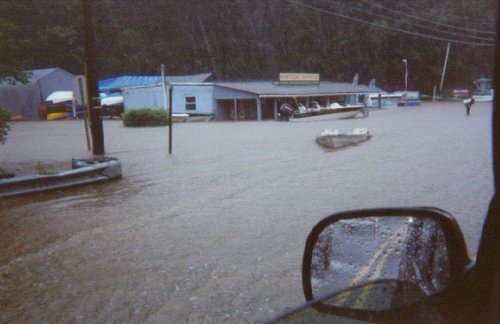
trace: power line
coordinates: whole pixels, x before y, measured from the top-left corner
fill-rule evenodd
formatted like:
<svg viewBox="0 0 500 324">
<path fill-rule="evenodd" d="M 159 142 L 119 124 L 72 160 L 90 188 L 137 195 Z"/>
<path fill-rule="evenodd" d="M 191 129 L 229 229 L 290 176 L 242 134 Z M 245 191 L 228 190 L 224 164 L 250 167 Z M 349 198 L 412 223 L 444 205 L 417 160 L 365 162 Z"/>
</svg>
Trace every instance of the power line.
<svg viewBox="0 0 500 324">
<path fill-rule="evenodd" d="M 376 3 L 372 3 L 373 6 L 381 8 L 381 9 L 390 11 L 413 19 L 418 20 L 425 22 L 434 24 L 438 26 L 451 28 L 453 29 L 470 32 L 480 33 L 485 34 L 494 35 L 496 34 L 495 32 L 473 29 L 463 28 L 452 25 L 447 24 L 438 22 L 432 20 L 411 15 L 406 13 L 402 11 L 400 11 L 390 8 L 384 6 Z"/>
<path fill-rule="evenodd" d="M 327 10 L 315 7 L 291 0 L 285 0 L 286 2 L 302 7 L 315 11 L 339 17 L 380 28 L 385 29 L 420 37 L 442 41 L 460 44 L 474 46 L 478 46 L 493 47 L 496 45 L 493 43 L 482 43 L 467 41 L 453 39 L 437 36 L 425 34 L 420 33 L 406 30 L 394 27 L 381 25 L 376 23 L 353 17 L 346 15 L 341 14 Z"/>
<path fill-rule="evenodd" d="M 481 20 L 475 19 L 475 17 L 467 17 L 451 14 L 447 10 L 445 14 L 447 18 L 458 19 L 467 19 L 467 23 L 485 26 L 487 26 L 491 29 L 495 29 L 495 22 L 494 18 L 490 17 L 484 18 Z M 422 9 L 424 8 L 420 7 L 414 3 L 413 2 L 411 6 L 407 3 L 404 3 L 404 8 L 405 6 L 408 10 L 421 11 L 425 11 L 429 8 Z M 493 13 L 497 11 L 493 10 L 492 10 Z M 442 8 L 440 11 L 443 12 Z"/>
<path fill-rule="evenodd" d="M 335 5 L 341 5 L 362 13 L 389 20 L 409 25 L 413 27 L 429 30 L 435 32 L 447 34 L 454 36 L 469 38 L 488 41 L 494 42 L 496 39 L 484 37 L 464 34 L 465 33 L 460 33 L 449 31 L 443 30 L 439 30 L 428 26 L 416 25 L 418 24 L 402 21 L 399 19 L 391 17 L 381 14 L 375 13 L 349 5 L 339 3 L 335 1 L 329 0 L 323 0 Z M 365 3 L 368 1 L 364 1 Z"/>
</svg>

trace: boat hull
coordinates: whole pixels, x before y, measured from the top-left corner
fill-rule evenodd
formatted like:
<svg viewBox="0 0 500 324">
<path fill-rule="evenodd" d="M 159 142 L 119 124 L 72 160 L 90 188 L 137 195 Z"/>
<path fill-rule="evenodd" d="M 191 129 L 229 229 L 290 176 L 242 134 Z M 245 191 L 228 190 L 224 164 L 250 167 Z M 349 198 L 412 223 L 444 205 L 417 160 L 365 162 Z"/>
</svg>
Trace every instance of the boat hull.
<svg viewBox="0 0 500 324">
<path fill-rule="evenodd" d="M 315 116 L 322 115 L 330 115 L 338 119 L 352 118 L 360 113 L 364 112 L 365 106 L 350 106 L 352 107 L 332 108 L 325 108 L 310 110 L 306 112 L 300 113 L 295 113 L 293 118 L 299 118 Z"/>
<path fill-rule="evenodd" d="M 419 106 L 421 105 L 421 101 L 419 100 L 408 100 L 404 101 L 399 101 L 397 104 L 398 107 Z"/>
<path fill-rule="evenodd" d="M 66 112 L 52 112 L 54 113 L 49 113 L 47 116 L 47 120 L 50 121 L 55 120 L 59 120 L 66 119 L 68 117 Z"/>
<path fill-rule="evenodd" d="M 189 116 L 188 114 L 180 113 L 173 113 L 172 116 L 172 122 L 175 123 L 181 123 L 186 122 L 186 121 Z"/>
<path fill-rule="evenodd" d="M 358 129 L 351 133 L 340 133 L 337 131 L 325 130 L 316 138 L 316 142 L 320 145 L 332 149 L 336 149 L 344 147 L 349 145 L 353 145 L 361 143 L 368 140 L 370 136 L 369 132 L 365 129 Z"/>
<path fill-rule="evenodd" d="M 473 95 L 472 97 L 474 98 L 475 102 L 493 102 L 493 95 Z"/>
</svg>

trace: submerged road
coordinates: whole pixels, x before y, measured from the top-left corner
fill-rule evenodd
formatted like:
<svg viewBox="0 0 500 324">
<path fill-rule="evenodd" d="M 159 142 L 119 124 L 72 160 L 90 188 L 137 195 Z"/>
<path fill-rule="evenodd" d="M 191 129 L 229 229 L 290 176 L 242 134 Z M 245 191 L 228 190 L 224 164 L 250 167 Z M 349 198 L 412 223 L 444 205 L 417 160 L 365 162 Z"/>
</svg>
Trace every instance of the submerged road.
<svg viewBox="0 0 500 324">
<path fill-rule="evenodd" d="M 122 181 L 0 201 L 0 322 L 177 322 L 208 323 L 261 321 L 303 301 L 300 270 L 305 238 L 314 224 L 325 216 L 340 210 L 371 207 L 428 205 L 442 208 L 452 213 L 461 225 L 471 255 L 476 251 L 484 218 L 493 190 L 491 151 L 491 104 L 477 102 L 468 118 L 462 103 L 425 103 L 420 107 L 394 108 L 371 112 L 368 118 L 334 120 L 328 115 L 292 122 L 219 122 L 174 124 L 173 155 L 168 154 L 168 128 L 124 128 L 120 121 L 104 121 L 105 147 L 108 155 L 121 159 L 124 177 Z M 60 162 L 87 155 L 82 121 L 13 123 L 6 145 L 0 145 L 0 162 L 7 163 Z M 315 143 L 315 136 L 326 127 L 348 131 L 365 126 L 373 135 L 372 139 L 360 145 L 333 152 L 324 150 Z"/>
</svg>

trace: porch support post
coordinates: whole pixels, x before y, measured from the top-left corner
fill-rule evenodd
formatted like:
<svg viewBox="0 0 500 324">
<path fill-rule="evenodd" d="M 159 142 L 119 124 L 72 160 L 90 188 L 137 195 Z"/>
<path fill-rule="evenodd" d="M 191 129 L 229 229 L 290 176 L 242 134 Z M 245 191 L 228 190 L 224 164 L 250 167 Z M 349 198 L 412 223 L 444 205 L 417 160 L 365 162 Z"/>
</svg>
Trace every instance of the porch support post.
<svg viewBox="0 0 500 324">
<path fill-rule="evenodd" d="M 256 101 L 257 101 L 257 120 L 261 121 L 262 119 L 262 106 L 261 99 L 259 96 Z"/>
<path fill-rule="evenodd" d="M 233 106 L 234 106 L 235 118 L 236 122 L 238 119 L 238 112 L 237 103 L 237 99 L 234 99 Z"/>
<path fill-rule="evenodd" d="M 274 120 L 278 120 L 278 115 L 277 98 L 274 98 Z"/>
</svg>

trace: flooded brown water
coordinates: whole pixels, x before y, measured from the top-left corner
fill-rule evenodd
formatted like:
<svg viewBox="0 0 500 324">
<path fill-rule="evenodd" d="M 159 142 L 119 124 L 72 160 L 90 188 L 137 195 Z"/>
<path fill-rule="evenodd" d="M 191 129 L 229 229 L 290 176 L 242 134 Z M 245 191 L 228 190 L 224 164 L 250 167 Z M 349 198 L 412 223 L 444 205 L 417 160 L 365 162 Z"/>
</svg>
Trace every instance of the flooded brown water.
<svg viewBox="0 0 500 324">
<path fill-rule="evenodd" d="M 294 122 L 219 122 L 175 124 L 173 155 L 168 155 L 168 128 L 124 128 L 120 121 L 104 121 L 105 147 L 108 155 L 121 159 L 124 177 L 121 181 L 0 201 L 0 322 L 132 322 L 189 322 L 193 323 L 260 322 L 303 300 L 300 272 L 303 248 L 308 231 L 323 217 L 340 210 L 366 207 L 430 205 L 449 210 L 460 222 L 471 254 L 475 253 L 488 204 L 493 192 L 491 149 L 491 104 L 476 104 L 468 118 L 462 103 L 425 104 L 421 107 L 389 109 L 371 112 L 370 117 L 338 121 L 326 116 Z M 81 121 L 14 123 L 6 145 L 0 146 L 0 160 L 9 163 L 36 161 L 58 162 L 88 155 Z M 326 127 L 347 131 L 357 127 L 367 127 L 374 136 L 369 142 L 334 152 L 324 150 L 315 143 L 315 136 Z"/>
</svg>

